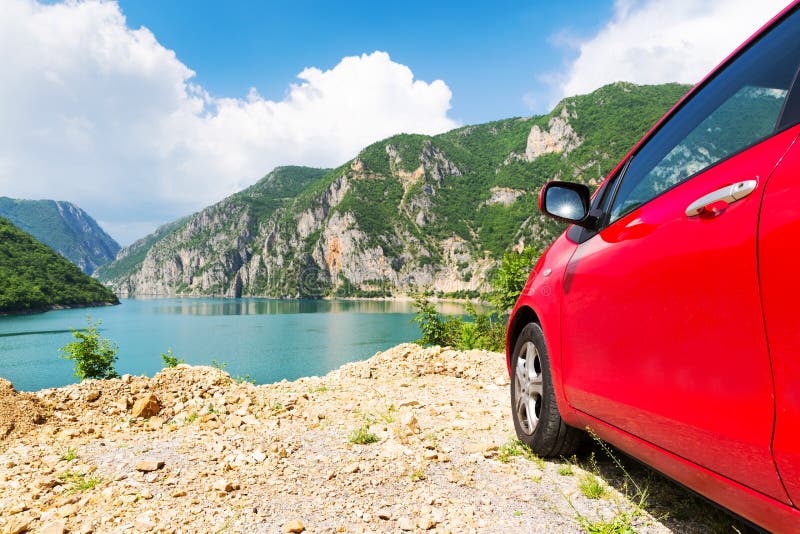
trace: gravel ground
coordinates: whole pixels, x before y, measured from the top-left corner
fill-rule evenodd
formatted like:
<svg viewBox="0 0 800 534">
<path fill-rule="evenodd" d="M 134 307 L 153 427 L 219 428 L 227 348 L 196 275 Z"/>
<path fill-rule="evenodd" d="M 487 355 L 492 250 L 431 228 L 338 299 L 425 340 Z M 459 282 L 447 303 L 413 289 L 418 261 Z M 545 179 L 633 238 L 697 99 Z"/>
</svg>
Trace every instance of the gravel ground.
<svg viewBox="0 0 800 534">
<path fill-rule="evenodd" d="M 714 532 L 748 531 L 745 526 L 663 478 L 616 453 L 625 473 L 598 444 L 590 444 L 573 460 L 545 461 L 527 454 L 514 439 L 508 404 L 508 379 L 503 355 L 478 351 L 463 352 L 405 344 L 324 376 L 260 386 L 236 382 L 218 368 L 181 366 L 164 370 L 153 378 L 126 376 L 117 380 L 92 381 L 28 395 L 1 388 L 4 418 L 0 413 L 0 486 L 0 531 L 5 532 L 375 532 L 585 532 Z M 643 505 L 637 487 L 648 492 Z"/>
</svg>

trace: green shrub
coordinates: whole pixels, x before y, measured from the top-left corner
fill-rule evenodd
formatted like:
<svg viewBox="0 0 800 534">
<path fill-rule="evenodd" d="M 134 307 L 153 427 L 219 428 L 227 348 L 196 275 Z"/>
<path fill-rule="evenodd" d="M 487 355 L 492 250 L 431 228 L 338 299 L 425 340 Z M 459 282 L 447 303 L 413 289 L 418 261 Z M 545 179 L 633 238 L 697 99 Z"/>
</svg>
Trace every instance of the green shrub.
<svg viewBox="0 0 800 534">
<path fill-rule="evenodd" d="M 349 442 L 355 444 L 359 444 L 363 445 L 375 443 L 380 440 L 376 435 L 370 432 L 368 423 L 366 423 L 358 428 L 352 431 L 349 437 Z"/>
<path fill-rule="evenodd" d="M 186 363 L 183 358 L 179 358 L 175 356 L 170 348 L 168 348 L 167 352 L 161 354 L 161 358 L 164 363 L 165 367 L 173 368 L 180 364 Z"/>
<path fill-rule="evenodd" d="M 423 345 L 455 346 L 459 346 L 462 336 L 462 329 L 463 321 L 457 317 L 446 317 L 437 312 L 434 305 L 429 301 L 427 295 L 423 294 L 414 296 L 414 305 L 417 311 L 413 321 L 417 323 L 422 333 L 422 337 L 416 342 Z"/>
<path fill-rule="evenodd" d="M 72 329 L 72 335 L 76 340 L 61 348 L 61 357 L 75 362 L 74 376 L 82 380 L 89 378 L 98 379 L 116 378 L 119 376 L 114 369 L 114 363 L 117 359 L 118 346 L 108 339 L 100 337 L 97 328 L 101 325 L 101 321 L 92 323 L 91 317 L 87 315 L 87 328 L 83 330 Z"/>
<path fill-rule="evenodd" d="M 502 315 L 506 314 L 514 305 L 524 287 L 533 266 L 534 260 L 539 254 L 537 250 L 529 246 L 520 253 L 512 251 L 505 254 L 500 265 L 491 280 L 493 291 L 489 299 L 497 312 Z"/>
</svg>

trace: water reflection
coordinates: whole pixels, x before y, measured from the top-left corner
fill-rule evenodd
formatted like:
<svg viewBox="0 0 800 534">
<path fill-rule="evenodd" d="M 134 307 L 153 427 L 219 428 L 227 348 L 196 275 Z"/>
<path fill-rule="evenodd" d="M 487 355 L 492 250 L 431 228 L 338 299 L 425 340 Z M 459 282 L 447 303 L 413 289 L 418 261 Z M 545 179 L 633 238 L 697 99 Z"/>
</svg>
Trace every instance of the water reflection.
<svg viewBox="0 0 800 534">
<path fill-rule="evenodd" d="M 147 308 L 148 313 L 208 316 L 231 315 L 268 315 L 310 313 L 346 313 L 356 311 L 360 313 L 399 313 L 403 314 L 414 313 L 413 303 L 409 301 L 371 300 L 289 300 L 252 298 L 232 299 L 192 298 L 157 299 L 158 305 Z M 436 304 L 437 310 L 446 315 L 458 315 L 464 313 L 464 304 L 456 302 L 440 302 Z M 153 299 L 128 299 L 129 302 L 142 301 L 153 301 Z"/>
</svg>

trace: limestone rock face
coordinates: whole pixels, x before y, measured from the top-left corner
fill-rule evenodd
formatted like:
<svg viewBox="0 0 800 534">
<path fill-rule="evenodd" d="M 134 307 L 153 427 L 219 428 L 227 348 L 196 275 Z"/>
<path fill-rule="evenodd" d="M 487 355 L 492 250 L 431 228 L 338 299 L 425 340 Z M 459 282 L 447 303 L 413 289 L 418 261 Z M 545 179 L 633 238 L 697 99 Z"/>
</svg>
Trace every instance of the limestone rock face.
<svg viewBox="0 0 800 534">
<path fill-rule="evenodd" d="M 548 124 L 549 130 L 544 130 L 535 124 L 531 129 L 528 138 L 524 156 L 525 160 L 531 162 L 542 155 L 552 153 L 568 153 L 578 147 L 583 142 L 572 128 L 568 121 L 567 110 L 566 106 L 564 106 L 560 115 L 556 117 L 551 118 Z"/>
</svg>

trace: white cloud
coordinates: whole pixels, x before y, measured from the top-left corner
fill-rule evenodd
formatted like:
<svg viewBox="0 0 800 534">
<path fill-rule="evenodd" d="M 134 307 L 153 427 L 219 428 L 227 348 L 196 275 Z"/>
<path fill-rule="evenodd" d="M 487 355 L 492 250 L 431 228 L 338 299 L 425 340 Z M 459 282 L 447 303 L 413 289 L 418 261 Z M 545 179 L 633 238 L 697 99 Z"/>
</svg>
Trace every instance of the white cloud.
<svg viewBox="0 0 800 534">
<path fill-rule="evenodd" d="M 193 82 L 194 72 L 163 46 L 147 28 L 129 29 L 117 4 L 94 0 L 43 6 L 34 0 L 4 0 L 0 28 L 0 66 L 4 75 L 0 90 L 0 190 L 4 195 L 28 198 L 54 198 L 72 200 L 107 224 L 113 235 L 125 243 L 141 236 L 144 229 L 152 229 L 154 221 L 166 221 L 202 207 L 252 183 L 274 166 L 285 164 L 332 166 L 341 164 L 371 142 L 399 132 L 438 133 L 458 126 L 448 115 L 452 93 L 444 81 L 416 81 L 411 70 L 382 52 L 344 58 L 329 71 L 306 67 L 281 101 L 266 100 L 253 88 L 246 99 L 215 97 Z"/>
<path fill-rule="evenodd" d="M 641 84 L 650 84 L 670 82 L 696 83 L 748 37 L 780 11 L 786 4 L 786 0 L 731 0 L 711 2 L 704 0 L 617 0 L 614 16 L 596 35 L 574 44 L 579 54 L 556 82 L 558 97 L 587 93 L 603 85 L 617 81 L 628 81 Z"/>
</svg>

